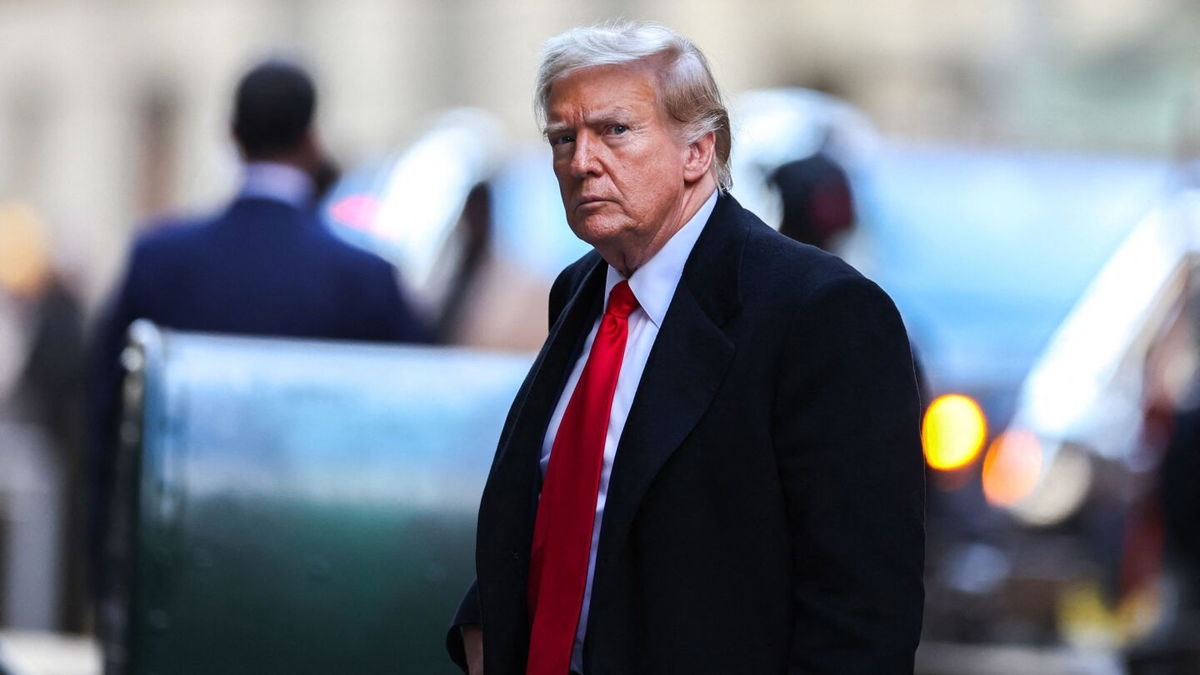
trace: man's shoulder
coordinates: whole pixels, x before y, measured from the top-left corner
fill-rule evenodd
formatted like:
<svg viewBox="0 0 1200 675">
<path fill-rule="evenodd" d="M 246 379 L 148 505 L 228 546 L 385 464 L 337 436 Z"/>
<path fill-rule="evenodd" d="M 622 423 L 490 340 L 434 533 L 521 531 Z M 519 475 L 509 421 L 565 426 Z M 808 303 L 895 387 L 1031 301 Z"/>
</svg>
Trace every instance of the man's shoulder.
<svg viewBox="0 0 1200 675">
<path fill-rule="evenodd" d="M 794 309 L 822 303 L 831 299 L 853 297 L 871 299 L 893 307 L 891 300 L 879 286 L 841 258 L 819 248 L 793 240 L 779 233 L 743 209 L 743 213 L 754 221 L 747 224 L 748 231 L 741 261 L 741 280 L 743 287 L 743 297 L 753 303 L 762 302 L 777 308 L 784 306 Z"/>
<path fill-rule="evenodd" d="M 314 215 L 307 224 L 306 232 L 315 244 L 323 250 L 330 260 L 344 269 L 349 274 L 360 274 L 367 276 L 393 272 L 394 266 L 380 255 L 345 240 L 333 232 Z"/>
<path fill-rule="evenodd" d="M 813 290 L 831 283 L 849 282 L 865 278 L 861 273 L 839 257 L 820 248 L 793 240 L 764 225 L 751 231 L 747 239 L 744 266 L 749 274 L 757 273 L 779 277 L 785 286 L 795 288 L 800 291 Z"/>
<path fill-rule="evenodd" d="M 136 237 L 133 247 L 135 259 L 156 259 L 190 255 L 198 245 L 217 238 L 226 245 L 253 232 L 258 220 L 266 216 L 257 213 L 251 222 L 239 222 L 247 217 L 232 207 L 219 212 L 200 216 L 171 216 L 154 219 L 141 227 L 142 233 Z M 320 257 L 342 268 L 351 275 L 361 271 L 366 274 L 390 272 L 393 266 L 380 256 L 361 247 L 348 242 L 335 234 L 312 212 L 293 209 L 280 209 L 269 217 L 287 219 L 281 228 L 271 229 L 273 239 L 282 251 L 307 249 L 320 252 Z"/>
<path fill-rule="evenodd" d="M 212 222 L 213 217 L 193 216 L 166 216 L 151 219 L 139 227 L 139 233 L 135 238 L 133 245 L 133 255 L 134 261 L 152 260 L 161 257 L 187 253 L 199 238 L 203 237 L 205 231 Z"/>
<path fill-rule="evenodd" d="M 742 279 L 752 284 L 763 283 L 782 292 L 804 295 L 829 284 L 852 283 L 863 278 L 859 272 L 840 258 L 819 248 L 793 240 L 765 224 L 758 216 L 737 204 L 736 200 L 726 197 L 729 201 L 728 208 L 719 211 L 727 226 L 732 225 L 746 232 L 740 261 Z"/>
</svg>

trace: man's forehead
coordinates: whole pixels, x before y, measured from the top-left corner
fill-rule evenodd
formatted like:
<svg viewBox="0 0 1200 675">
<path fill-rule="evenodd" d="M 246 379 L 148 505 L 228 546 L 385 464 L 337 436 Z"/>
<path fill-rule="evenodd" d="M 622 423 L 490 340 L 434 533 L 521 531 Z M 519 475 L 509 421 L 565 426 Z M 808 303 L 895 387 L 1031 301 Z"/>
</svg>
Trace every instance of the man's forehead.
<svg viewBox="0 0 1200 675">
<path fill-rule="evenodd" d="M 574 115 L 584 109 L 590 114 L 633 114 L 646 103 L 657 104 L 656 77 L 650 69 L 639 63 L 627 64 L 591 66 L 567 72 L 555 79 L 550 86 L 547 110 L 547 118 L 552 119 L 563 113 Z"/>
<path fill-rule="evenodd" d="M 615 98 L 599 101 L 594 105 L 571 106 L 568 108 L 564 106 L 555 107 L 551 106 L 548 117 L 548 121 L 553 122 L 558 120 L 573 119 L 581 116 L 588 120 L 599 119 L 613 119 L 634 116 L 642 111 Z"/>
</svg>

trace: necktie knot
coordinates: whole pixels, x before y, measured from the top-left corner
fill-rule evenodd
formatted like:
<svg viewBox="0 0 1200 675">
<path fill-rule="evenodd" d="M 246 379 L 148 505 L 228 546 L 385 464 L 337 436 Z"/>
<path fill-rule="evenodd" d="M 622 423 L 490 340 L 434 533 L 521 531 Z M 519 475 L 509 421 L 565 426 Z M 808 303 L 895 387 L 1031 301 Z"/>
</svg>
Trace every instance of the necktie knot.
<svg viewBox="0 0 1200 675">
<path fill-rule="evenodd" d="M 606 314 L 612 315 L 625 320 L 632 312 L 641 306 L 629 286 L 628 282 L 623 280 L 614 286 L 610 294 Z"/>
</svg>

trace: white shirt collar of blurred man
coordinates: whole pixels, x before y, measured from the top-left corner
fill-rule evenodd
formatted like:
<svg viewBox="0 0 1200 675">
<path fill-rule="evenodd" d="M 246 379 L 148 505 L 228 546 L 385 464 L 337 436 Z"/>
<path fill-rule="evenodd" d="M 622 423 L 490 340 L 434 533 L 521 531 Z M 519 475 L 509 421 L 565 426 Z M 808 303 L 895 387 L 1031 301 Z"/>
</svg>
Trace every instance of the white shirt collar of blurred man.
<svg viewBox="0 0 1200 675">
<path fill-rule="evenodd" d="M 244 167 L 244 176 L 239 198 L 251 197 L 282 202 L 296 208 L 307 208 L 315 192 L 315 186 L 311 177 L 305 172 L 295 167 L 286 164 L 270 162 L 249 162 Z"/>
</svg>

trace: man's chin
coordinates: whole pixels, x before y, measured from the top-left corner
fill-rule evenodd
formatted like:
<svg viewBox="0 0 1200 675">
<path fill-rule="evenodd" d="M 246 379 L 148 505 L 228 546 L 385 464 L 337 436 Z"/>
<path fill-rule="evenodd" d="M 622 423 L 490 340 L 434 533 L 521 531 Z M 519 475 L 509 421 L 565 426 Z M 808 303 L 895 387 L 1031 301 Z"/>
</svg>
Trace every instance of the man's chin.
<svg viewBox="0 0 1200 675">
<path fill-rule="evenodd" d="M 627 236 L 630 228 L 627 219 L 613 214 L 598 213 L 579 218 L 572 219 L 570 226 L 575 235 L 583 241 L 596 247 L 600 247 L 604 244 Z"/>
</svg>

